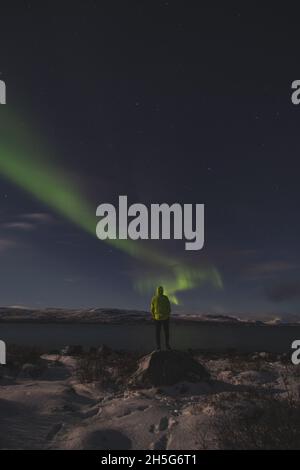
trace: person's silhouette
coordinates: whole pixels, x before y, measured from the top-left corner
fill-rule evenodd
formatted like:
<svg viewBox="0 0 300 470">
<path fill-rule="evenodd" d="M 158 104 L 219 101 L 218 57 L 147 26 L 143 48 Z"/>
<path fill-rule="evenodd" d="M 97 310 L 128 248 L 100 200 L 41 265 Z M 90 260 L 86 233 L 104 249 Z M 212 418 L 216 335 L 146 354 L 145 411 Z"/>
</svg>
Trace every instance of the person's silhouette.
<svg viewBox="0 0 300 470">
<path fill-rule="evenodd" d="M 165 341 L 166 347 L 169 351 L 171 348 L 169 342 L 169 321 L 171 309 L 169 298 L 164 294 L 164 290 L 162 286 L 158 286 L 156 294 L 152 299 L 151 304 L 151 311 L 152 317 L 155 323 L 155 331 L 157 351 L 161 349 L 161 327 L 163 326 L 165 337 Z"/>
</svg>

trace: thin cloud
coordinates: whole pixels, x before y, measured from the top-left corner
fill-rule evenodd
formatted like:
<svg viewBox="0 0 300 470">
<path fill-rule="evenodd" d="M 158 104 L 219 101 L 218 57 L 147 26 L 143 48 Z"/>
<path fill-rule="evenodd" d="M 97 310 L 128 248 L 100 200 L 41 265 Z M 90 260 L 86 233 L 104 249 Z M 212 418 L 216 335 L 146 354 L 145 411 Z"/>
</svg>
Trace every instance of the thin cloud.
<svg viewBox="0 0 300 470">
<path fill-rule="evenodd" d="M 0 253 L 3 253 L 14 247 L 15 247 L 16 243 L 14 240 L 12 240 L 4 238 L 0 238 Z"/>
<path fill-rule="evenodd" d="M 45 213 L 24 213 L 26 214 L 21 214 L 15 217 L 14 216 L 14 220 L 9 220 L 1 224 L 2 229 L 14 230 L 23 231 L 31 231 L 37 229 L 40 225 L 52 224 L 56 221 L 51 214 Z"/>
<path fill-rule="evenodd" d="M 35 229 L 36 228 L 35 224 L 30 223 L 26 222 L 7 222 L 9 223 L 4 223 L 0 226 L 5 229 L 19 230 L 30 231 Z"/>
<path fill-rule="evenodd" d="M 20 217 L 20 218 L 32 221 L 33 222 L 47 224 L 51 224 L 55 222 L 55 220 L 53 216 L 47 213 L 38 212 L 36 213 L 30 213 L 22 214 Z"/>
<path fill-rule="evenodd" d="M 285 273 L 300 268 L 300 265 L 297 263 L 293 263 L 280 260 L 275 260 L 273 261 L 265 262 L 253 264 L 246 268 L 244 272 L 246 278 L 250 280 L 260 280 L 264 278 L 271 278 L 279 274 Z"/>
<path fill-rule="evenodd" d="M 288 282 L 283 282 L 275 284 L 273 286 L 266 288 L 266 295 L 268 299 L 274 302 L 283 302 L 287 301 L 300 300 L 300 281 L 292 281 Z"/>
<path fill-rule="evenodd" d="M 80 281 L 80 278 L 69 277 L 67 278 L 62 279 L 65 281 L 63 282 L 70 283 L 76 283 Z"/>
</svg>

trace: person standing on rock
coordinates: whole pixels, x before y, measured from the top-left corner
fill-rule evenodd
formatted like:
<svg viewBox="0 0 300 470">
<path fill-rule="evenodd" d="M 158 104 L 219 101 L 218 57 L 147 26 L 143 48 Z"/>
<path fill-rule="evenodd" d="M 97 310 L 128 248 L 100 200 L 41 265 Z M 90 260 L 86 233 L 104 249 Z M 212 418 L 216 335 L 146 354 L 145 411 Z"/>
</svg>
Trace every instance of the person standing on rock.
<svg viewBox="0 0 300 470">
<path fill-rule="evenodd" d="M 169 321 L 171 309 L 169 298 L 164 294 L 164 290 L 162 286 L 158 286 L 156 294 L 152 299 L 151 304 L 151 311 L 152 317 L 155 323 L 155 330 L 156 342 L 157 350 L 161 350 L 161 326 L 164 330 L 166 349 L 171 350 L 169 342 Z"/>
</svg>

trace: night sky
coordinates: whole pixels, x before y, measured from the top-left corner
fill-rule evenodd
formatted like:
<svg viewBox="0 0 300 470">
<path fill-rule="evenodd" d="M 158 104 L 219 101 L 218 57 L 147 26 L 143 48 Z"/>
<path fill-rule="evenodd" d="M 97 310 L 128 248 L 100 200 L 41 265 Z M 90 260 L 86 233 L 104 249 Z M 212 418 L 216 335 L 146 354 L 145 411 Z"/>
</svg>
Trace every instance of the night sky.
<svg viewBox="0 0 300 470">
<path fill-rule="evenodd" d="M 31 147 L 41 140 L 47 163 L 55 166 L 89 202 L 94 211 L 101 202 L 117 203 L 118 195 L 128 195 L 129 203 L 205 203 L 205 247 L 199 252 L 186 252 L 182 241 L 146 242 L 146 246 L 193 266 L 213 265 L 222 276 L 223 289 L 216 289 L 207 282 L 179 294 L 181 304 L 177 309 L 186 312 L 240 314 L 260 317 L 269 314 L 290 316 L 299 312 L 300 294 L 299 212 L 300 146 L 300 107 L 291 103 L 291 82 L 300 78 L 299 43 L 299 26 L 296 11 L 273 7 L 229 8 L 224 1 L 217 7 L 203 7 L 200 2 L 144 1 L 87 1 L 77 2 L 18 2 L 1 2 L 0 59 L 0 79 L 5 81 L 7 89 L 7 105 L 0 105 L 0 140 L 5 139 L 8 126 L 14 141 L 22 147 L 21 130 L 30 127 Z M 151 294 L 135 291 L 134 282 L 158 269 L 99 240 L 4 175 L 0 172 L 0 304 L 38 307 L 114 307 L 148 309 Z"/>
</svg>

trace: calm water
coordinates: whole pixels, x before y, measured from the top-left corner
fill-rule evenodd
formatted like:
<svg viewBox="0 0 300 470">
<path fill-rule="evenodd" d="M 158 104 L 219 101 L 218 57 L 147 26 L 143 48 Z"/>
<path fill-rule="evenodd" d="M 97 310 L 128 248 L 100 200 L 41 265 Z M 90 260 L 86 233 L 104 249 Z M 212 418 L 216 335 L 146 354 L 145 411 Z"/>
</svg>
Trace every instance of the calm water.
<svg viewBox="0 0 300 470">
<path fill-rule="evenodd" d="M 100 345 L 104 343 L 114 348 L 148 351 L 154 348 L 154 330 L 152 324 L 125 325 L 53 324 L 0 324 L 0 339 L 5 341 L 7 345 L 12 344 L 40 346 L 47 349 L 60 348 L 68 344 L 81 344 L 86 348 Z M 300 339 L 300 327 L 284 326 L 276 327 L 266 326 L 262 327 L 251 325 L 209 325 L 193 324 L 181 325 L 171 324 L 171 343 L 174 348 L 183 349 L 189 348 L 220 349 L 234 348 L 241 351 L 261 351 L 290 352 L 293 340 Z"/>
</svg>

